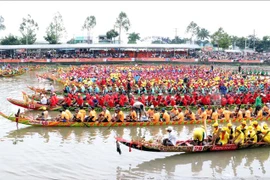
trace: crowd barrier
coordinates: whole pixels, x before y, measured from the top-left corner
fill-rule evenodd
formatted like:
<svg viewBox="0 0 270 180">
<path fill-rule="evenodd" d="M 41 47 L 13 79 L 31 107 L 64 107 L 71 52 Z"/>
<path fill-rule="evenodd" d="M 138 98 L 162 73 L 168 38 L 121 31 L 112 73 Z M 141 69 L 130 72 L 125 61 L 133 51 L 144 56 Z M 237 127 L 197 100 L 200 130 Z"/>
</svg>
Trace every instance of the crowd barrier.
<svg viewBox="0 0 270 180">
<path fill-rule="evenodd" d="M 60 59 L 0 59 L 0 63 L 23 63 L 27 62 L 32 63 L 77 63 L 81 62 L 85 63 L 89 62 L 122 62 L 120 61 L 127 62 L 137 61 L 140 62 L 198 62 L 198 59 L 186 59 L 166 58 L 72 58 L 74 59 L 66 58 Z M 263 61 L 259 60 L 239 60 L 238 63 L 241 63 L 246 64 L 244 63 L 253 64 L 251 63 L 258 64 L 263 63 Z M 212 60 L 208 60 L 208 62 L 221 63 L 232 63 L 236 61 L 231 60 L 224 60 L 210 59 Z"/>
</svg>

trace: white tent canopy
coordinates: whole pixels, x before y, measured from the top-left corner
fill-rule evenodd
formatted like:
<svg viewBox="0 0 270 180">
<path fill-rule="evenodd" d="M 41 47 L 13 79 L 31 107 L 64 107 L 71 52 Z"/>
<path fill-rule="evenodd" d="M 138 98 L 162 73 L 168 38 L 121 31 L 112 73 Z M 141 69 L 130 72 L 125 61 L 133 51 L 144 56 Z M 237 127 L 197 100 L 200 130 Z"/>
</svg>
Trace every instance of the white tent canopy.
<svg viewBox="0 0 270 180">
<path fill-rule="evenodd" d="M 0 50 L 7 50 L 26 49 L 74 49 L 201 49 L 200 45 L 194 44 L 150 44 L 146 45 L 132 44 L 58 44 L 54 45 L 0 45 Z"/>
</svg>

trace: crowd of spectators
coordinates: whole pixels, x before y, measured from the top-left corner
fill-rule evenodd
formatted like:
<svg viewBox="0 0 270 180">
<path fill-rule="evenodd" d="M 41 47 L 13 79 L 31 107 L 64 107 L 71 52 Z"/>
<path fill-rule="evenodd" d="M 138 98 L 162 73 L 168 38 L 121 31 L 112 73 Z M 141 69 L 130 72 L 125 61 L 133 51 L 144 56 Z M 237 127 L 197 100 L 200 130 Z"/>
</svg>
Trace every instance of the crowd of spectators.
<svg viewBox="0 0 270 180">
<path fill-rule="evenodd" d="M 61 59 L 68 58 L 139 58 L 137 59 L 144 58 L 166 58 L 187 59 L 194 58 L 198 59 L 202 61 L 215 60 L 231 60 L 235 61 L 244 60 L 257 60 L 270 61 L 270 53 L 241 53 L 218 51 L 213 51 L 211 52 L 190 50 L 188 51 L 127 51 L 111 50 L 105 51 L 101 50 L 89 51 L 78 51 L 72 50 L 74 51 L 52 51 L 30 52 L 32 51 L 26 52 L 19 52 L 13 53 L 6 51 L 2 51 L 0 54 L 0 59 L 48 59 L 57 58 L 55 59 L 63 58 Z"/>
</svg>

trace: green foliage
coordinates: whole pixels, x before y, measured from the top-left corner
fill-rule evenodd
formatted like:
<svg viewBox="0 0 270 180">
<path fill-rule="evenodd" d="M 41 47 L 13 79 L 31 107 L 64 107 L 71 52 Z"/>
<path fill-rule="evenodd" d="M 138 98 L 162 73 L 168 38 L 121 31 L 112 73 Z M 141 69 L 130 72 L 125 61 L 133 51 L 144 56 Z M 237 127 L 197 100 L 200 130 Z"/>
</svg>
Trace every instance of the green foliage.
<svg viewBox="0 0 270 180">
<path fill-rule="evenodd" d="M 129 39 L 128 44 L 136 44 L 137 42 L 135 41 L 140 40 L 140 38 L 139 33 L 132 32 L 134 33 L 130 33 L 128 37 L 128 41 Z"/>
<path fill-rule="evenodd" d="M 117 18 L 116 21 L 115 25 L 118 29 L 119 27 L 119 43 L 121 43 L 121 31 L 123 27 L 125 31 L 128 31 L 130 27 L 130 23 L 129 18 L 128 18 L 126 13 L 125 12 L 121 12 Z"/>
<path fill-rule="evenodd" d="M 85 21 L 82 27 L 82 30 L 86 30 L 89 31 L 95 27 L 96 25 L 96 20 L 95 16 L 88 16 L 85 20 Z"/>
<path fill-rule="evenodd" d="M 73 38 L 68 41 L 67 40 L 67 44 L 75 44 L 75 39 Z"/>
<path fill-rule="evenodd" d="M 0 30 L 5 30 L 6 26 L 5 28 L 4 22 L 4 19 L 1 15 L 0 17 Z"/>
<path fill-rule="evenodd" d="M 256 46 L 256 51 L 261 52 L 265 51 L 268 52 L 270 51 L 270 36 L 265 36 L 261 39 L 263 40 L 257 41 Z"/>
<path fill-rule="evenodd" d="M 51 44 L 59 44 L 60 40 L 65 32 L 66 32 L 63 21 L 62 15 L 58 12 L 57 12 L 54 17 L 53 20 L 47 28 L 46 32 L 46 36 L 43 38 Z"/>
<path fill-rule="evenodd" d="M 155 40 L 150 43 L 154 44 L 166 44 L 161 40 Z"/>
<path fill-rule="evenodd" d="M 37 23 L 33 20 L 29 14 L 28 14 L 27 18 L 23 18 L 23 22 L 20 25 L 19 31 L 21 32 L 22 36 L 21 40 L 22 44 L 34 44 L 34 43 L 36 40 L 36 32 L 39 28 Z"/>
<path fill-rule="evenodd" d="M 211 39 L 212 37 L 212 43 L 218 46 L 219 47 L 224 48 L 222 49 L 227 49 L 231 44 L 231 37 L 223 30 L 224 29 L 220 27 L 212 36 Z"/>
<path fill-rule="evenodd" d="M 19 38 L 13 35 L 9 34 L 9 35 L 2 39 L 1 41 L 1 45 L 21 45 L 21 42 Z"/>
<path fill-rule="evenodd" d="M 182 44 L 189 40 L 190 39 L 184 38 L 182 39 L 178 36 L 175 37 L 175 38 L 171 40 L 170 44 Z"/>
<path fill-rule="evenodd" d="M 191 34 L 191 41 L 193 37 L 198 35 L 198 34 L 200 30 L 199 26 L 194 22 L 192 20 L 188 26 L 187 25 L 186 32 Z"/>
<path fill-rule="evenodd" d="M 200 40 L 204 40 L 209 38 L 210 37 L 210 33 L 207 29 L 203 28 L 201 30 L 200 28 L 197 34 L 197 38 Z"/>
<path fill-rule="evenodd" d="M 113 40 L 111 39 L 114 38 L 118 36 L 119 35 L 118 32 L 113 29 L 112 29 L 106 33 L 107 39 Z"/>
</svg>

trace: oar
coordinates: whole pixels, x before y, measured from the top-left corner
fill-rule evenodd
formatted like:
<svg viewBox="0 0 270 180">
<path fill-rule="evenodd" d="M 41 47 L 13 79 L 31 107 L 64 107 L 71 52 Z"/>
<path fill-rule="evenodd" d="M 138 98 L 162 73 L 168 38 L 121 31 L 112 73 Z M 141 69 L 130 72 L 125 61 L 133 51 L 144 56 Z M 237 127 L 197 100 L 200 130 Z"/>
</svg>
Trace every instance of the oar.
<svg viewBox="0 0 270 180">
<path fill-rule="evenodd" d="M 262 142 L 265 137 L 267 136 L 270 131 L 267 131 L 267 132 L 259 142 Z"/>
<path fill-rule="evenodd" d="M 18 125 L 18 123 L 20 112 L 20 107 L 15 115 L 15 117 L 17 125 Z"/>
<path fill-rule="evenodd" d="M 116 142 L 116 148 L 118 149 L 116 149 L 119 154 L 121 155 L 122 151 L 121 153 L 120 145 L 117 139 Z"/>
</svg>

